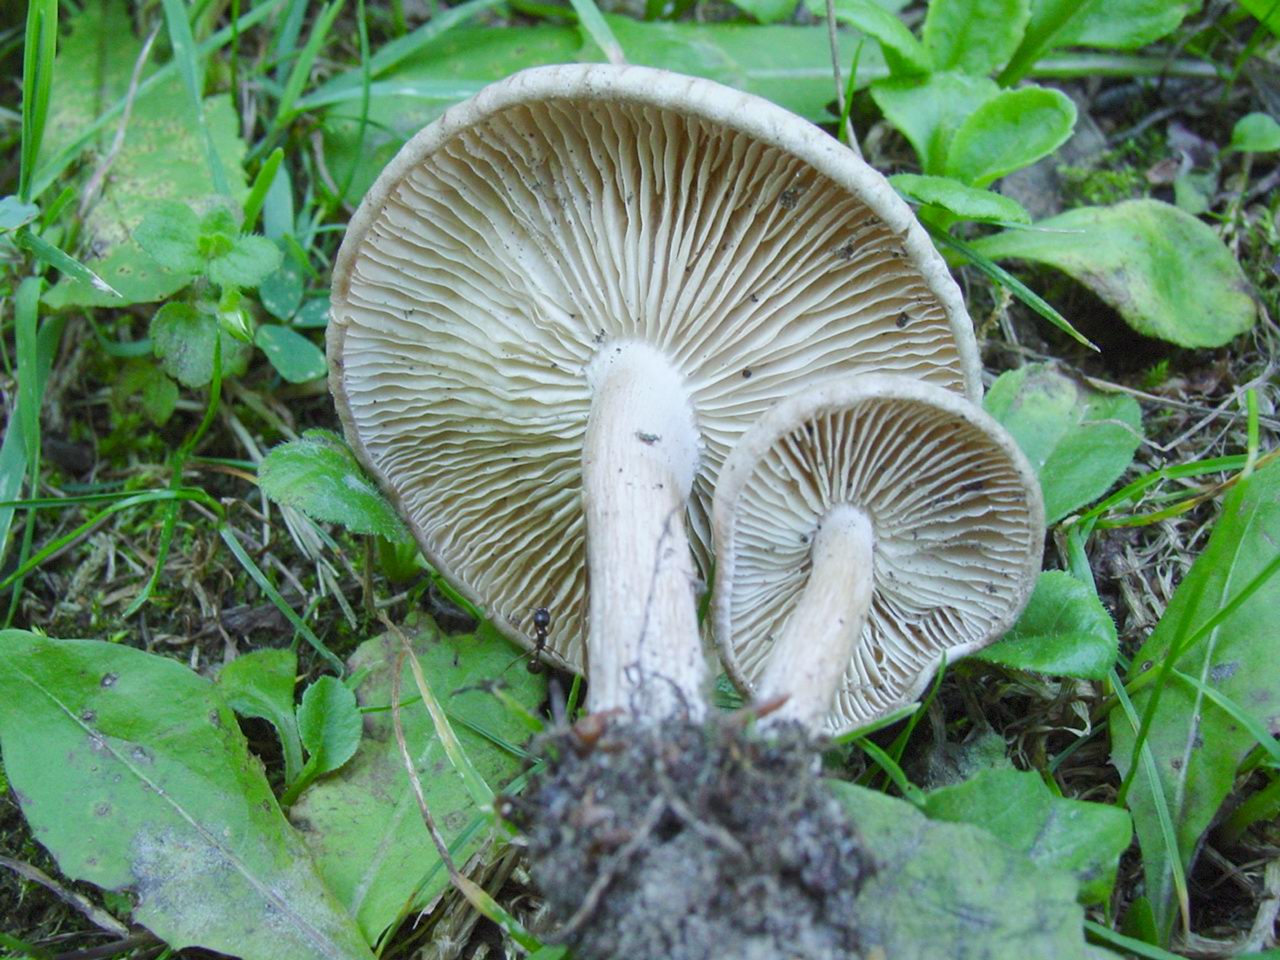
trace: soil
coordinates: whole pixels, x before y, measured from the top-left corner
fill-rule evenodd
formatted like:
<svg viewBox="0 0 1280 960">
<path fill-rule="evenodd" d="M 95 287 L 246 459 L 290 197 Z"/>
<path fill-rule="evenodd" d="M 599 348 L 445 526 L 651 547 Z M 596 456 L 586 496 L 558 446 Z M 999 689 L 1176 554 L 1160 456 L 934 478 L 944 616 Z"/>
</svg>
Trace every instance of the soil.
<svg viewBox="0 0 1280 960">
<path fill-rule="evenodd" d="M 765 738 L 753 732 L 737 714 L 699 725 L 680 720 L 657 724 L 589 717 L 573 728 L 543 736 L 534 753 L 548 759 L 524 795 L 507 800 L 507 813 L 524 831 L 532 876 L 547 900 L 556 933 L 542 939 L 569 943 L 580 960 L 626 957 L 630 960 L 698 960 L 729 956 L 746 960 L 831 960 L 859 955 L 854 903 L 860 887 L 877 868 L 817 772 L 818 743 L 798 728 L 782 728 Z"/>
</svg>

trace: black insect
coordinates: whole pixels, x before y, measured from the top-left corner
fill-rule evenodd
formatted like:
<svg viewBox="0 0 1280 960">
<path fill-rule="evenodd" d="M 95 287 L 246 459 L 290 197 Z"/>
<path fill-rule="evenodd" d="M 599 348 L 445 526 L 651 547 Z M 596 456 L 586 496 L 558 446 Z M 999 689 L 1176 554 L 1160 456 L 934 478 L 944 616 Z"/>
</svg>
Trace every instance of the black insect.
<svg viewBox="0 0 1280 960">
<path fill-rule="evenodd" d="M 535 634 L 535 647 L 533 651 L 533 657 L 528 663 L 527 668 L 530 673 L 541 673 L 544 668 L 539 658 L 544 650 L 548 639 L 548 632 L 551 622 L 551 615 L 547 608 L 539 607 L 534 611 L 532 621 Z"/>
</svg>

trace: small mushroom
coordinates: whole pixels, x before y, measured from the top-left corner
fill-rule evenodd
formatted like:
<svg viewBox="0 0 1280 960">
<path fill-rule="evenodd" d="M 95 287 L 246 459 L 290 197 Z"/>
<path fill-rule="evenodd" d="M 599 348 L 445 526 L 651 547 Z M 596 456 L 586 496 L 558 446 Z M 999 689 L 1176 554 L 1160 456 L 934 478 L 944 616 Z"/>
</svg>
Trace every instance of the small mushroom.
<svg viewBox="0 0 1280 960">
<path fill-rule="evenodd" d="M 909 703 L 925 688 L 941 661 L 969 654 L 998 637 L 1020 613 L 1034 585 L 1043 550 L 1044 516 L 1038 480 L 1014 441 L 996 421 L 954 393 L 892 375 L 831 378 L 777 405 L 743 435 L 723 466 L 713 508 L 717 570 L 714 621 L 725 664 L 736 683 L 762 700 L 788 698 L 770 720 L 793 720 L 835 735 L 865 724 Z"/>
<path fill-rule="evenodd" d="M 761 99 L 700 79 L 645 68 L 574 64 L 525 70 L 452 108 L 411 140 L 385 169 L 353 218 L 335 264 L 328 340 L 331 385 L 348 440 L 367 469 L 389 492 L 428 558 L 506 633 L 532 647 L 534 610 L 549 610 L 544 657 L 589 675 L 588 707 L 662 716 L 701 709 L 705 663 L 695 617 L 695 590 L 709 566 L 711 492 L 724 457 L 743 429 L 804 378 L 879 369 L 902 373 L 976 399 L 980 394 L 975 342 L 958 290 L 927 236 L 884 179 L 818 128 Z"/>
</svg>

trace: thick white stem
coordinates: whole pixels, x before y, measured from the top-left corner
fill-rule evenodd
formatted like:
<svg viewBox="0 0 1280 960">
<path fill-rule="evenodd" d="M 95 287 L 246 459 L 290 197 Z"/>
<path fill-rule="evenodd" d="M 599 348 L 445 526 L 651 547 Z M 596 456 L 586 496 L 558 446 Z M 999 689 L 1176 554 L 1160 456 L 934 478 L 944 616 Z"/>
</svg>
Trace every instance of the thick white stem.
<svg viewBox="0 0 1280 960">
<path fill-rule="evenodd" d="M 867 514 L 855 507 L 840 504 L 827 513 L 814 536 L 811 548 L 812 567 L 808 581 L 782 633 L 775 642 L 757 691 L 761 703 L 786 694 L 787 701 L 767 719 L 772 722 L 798 721 L 817 731 L 834 704 L 835 693 L 848 667 L 865 624 L 873 591 L 874 532 Z"/>
<path fill-rule="evenodd" d="M 588 626 L 588 709 L 593 712 L 618 708 L 640 717 L 662 718 L 684 714 L 699 720 L 704 712 L 706 665 L 696 620 L 696 582 L 685 526 L 685 510 L 698 462 L 700 441 L 683 378 L 657 350 L 643 343 L 610 344 L 593 360 L 588 373 L 594 396 L 584 444 L 583 465 L 590 604 Z"/>
</svg>

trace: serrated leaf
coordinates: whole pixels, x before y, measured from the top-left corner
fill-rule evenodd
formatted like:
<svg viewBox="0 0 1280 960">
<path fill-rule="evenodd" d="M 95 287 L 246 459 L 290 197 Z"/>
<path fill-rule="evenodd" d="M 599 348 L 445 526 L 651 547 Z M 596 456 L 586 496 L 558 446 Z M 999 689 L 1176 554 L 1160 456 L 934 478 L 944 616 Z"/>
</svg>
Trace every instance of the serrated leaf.
<svg viewBox="0 0 1280 960">
<path fill-rule="evenodd" d="M 1076 120 L 1076 109 L 1072 100 L 1060 91 L 1028 85 L 1016 90 L 1005 90 L 983 103 L 957 128 L 949 148 L 945 165 L 946 175 L 981 188 L 1009 173 L 1027 166 L 1054 151 L 1069 138 Z"/>
<path fill-rule="evenodd" d="M 354 758 L 335 774 L 306 789 L 291 811 L 292 819 L 307 826 L 306 836 L 324 878 L 372 943 L 404 917 L 434 901 L 449 882 L 417 808 L 394 734 L 390 709 L 392 672 L 402 650 L 399 638 L 386 636 L 366 641 L 350 660 L 351 673 L 365 677 L 355 692 L 362 708 L 381 708 L 366 714 L 366 735 Z M 515 749 L 528 735 L 522 720 L 487 689 L 489 684 L 500 683 L 505 694 L 532 711 L 545 695 L 545 678 L 529 674 L 517 661 L 519 652 L 489 629 L 475 636 L 446 637 L 429 628 L 413 637 L 413 646 L 429 684 L 445 708 L 472 765 L 493 790 L 498 791 L 525 766 Z M 402 671 L 402 720 L 406 741 L 425 792 L 427 804 L 459 863 L 465 863 L 479 848 L 487 834 L 489 817 L 475 806 L 459 776 L 450 766 L 424 705 L 414 697 L 415 686 L 407 662 Z"/>
<path fill-rule="evenodd" d="M 1280 462 L 1274 462 L 1238 483 L 1225 499 L 1209 541 L 1177 589 L 1157 627 L 1134 658 L 1130 678 L 1151 669 L 1179 649 L 1173 668 L 1199 681 L 1273 734 L 1280 730 L 1280 661 L 1275 654 L 1275 617 L 1280 605 L 1280 576 L 1272 576 L 1216 626 L 1188 646 L 1205 625 L 1275 561 L 1280 540 Z M 1240 762 L 1256 745 L 1255 735 L 1197 686 L 1172 680 L 1162 688 L 1147 740 L 1175 829 L 1178 853 L 1184 868 L 1189 868 L 1203 835 L 1232 789 Z M 1171 859 L 1160 833 L 1150 781 L 1139 772 L 1127 797 L 1142 848 L 1146 885 L 1161 936 L 1167 935 L 1174 917 Z M 1112 762 L 1124 776 L 1130 771 L 1136 730 L 1117 710 L 1111 715 Z M 1133 706 L 1143 716 L 1154 691 L 1149 687 L 1133 693 Z"/>
<path fill-rule="evenodd" d="M 1255 112 L 1242 117 L 1234 126 L 1230 143 L 1231 150 L 1243 152 L 1271 152 L 1280 151 L 1280 123 L 1266 113 Z"/>
<path fill-rule="evenodd" d="M 247 370 L 249 353 L 247 346 L 221 329 L 217 319 L 182 302 L 172 302 L 165 305 L 154 315 L 150 325 L 150 335 L 153 350 L 165 371 L 185 386 L 195 388 L 207 385 L 213 378 L 214 352 L 218 337 L 221 341 L 221 370 L 224 377 L 241 375 Z"/>
<path fill-rule="evenodd" d="M 1049 675 L 1101 680 L 1106 678 L 1114 665 L 1118 652 L 1118 637 L 1114 622 L 1093 591 L 1070 574 L 1060 571 L 1046 571 L 1041 573 L 1029 603 L 1017 622 L 1000 641 L 974 655 L 978 659 L 1016 669 Z"/>
<path fill-rule="evenodd" d="M 1031 223 L 1030 215 L 1017 201 L 989 190 L 968 186 L 953 178 L 908 174 L 899 174 L 889 177 L 890 183 L 903 195 L 922 204 L 936 206 L 965 221 L 980 222 Z"/>
<path fill-rule="evenodd" d="M 350 450 L 337 435 L 327 430 L 307 430 L 300 439 L 282 444 L 270 450 L 259 466 L 259 483 L 264 493 L 277 503 L 297 509 L 308 516 L 324 522 L 341 524 L 356 533 L 377 535 L 398 543 L 407 540 L 408 534 L 392 507 L 375 484 L 366 477 Z"/>
<path fill-rule="evenodd" d="M 535 24 L 514 31 L 475 26 L 454 27 L 372 82 L 367 124 L 361 141 L 362 86 L 359 68 L 326 86 L 319 97 L 299 101 L 300 108 L 329 107 L 323 120 L 327 164 L 336 183 L 351 182 L 347 197 L 358 201 L 387 162 L 411 136 L 454 103 L 523 67 L 576 61 L 583 41 L 578 28 Z M 632 63 L 706 77 L 765 97 L 812 121 L 834 120 L 826 105 L 833 99 L 829 38 L 825 27 L 761 26 L 743 23 L 641 22 L 628 17 L 607 15 L 604 19 Z M 883 75 L 884 61 L 876 44 L 865 44 L 859 56 L 859 76 Z M 842 31 L 838 39 L 842 64 L 850 64 L 863 39 Z"/>
<path fill-rule="evenodd" d="M 160 200 L 153 203 L 147 210 L 142 220 L 133 232 L 133 239 L 144 252 L 166 269 L 187 274 L 197 274 L 205 264 L 199 249 L 200 220 L 189 206 L 173 201 Z"/>
<path fill-rule="evenodd" d="M 302 755 L 294 704 L 294 690 L 297 672 L 297 656 L 291 649 L 262 649 L 243 654 L 224 666 L 219 673 L 216 682 L 224 700 L 241 716 L 265 719 L 274 727 L 281 742 L 286 769 L 285 774 L 286 782 L 292 782 L 302 769 Z"/>
<path fill-rule="evenodd" d="M 320 349 L 305 336 L 288 327 L 272 324 L 265 324 L 256 329 L 255 342 L 282 378 L 291 383 L 301 383 L 327 376 L 328 366 L 324 355 Z"/>
<path fill-rule="evenodd" d="M 52 308 L 150 302 L 168 297 L 190 282 L 188 273 L 167 269 L 142 251 L 131 235 L 154 203 L 164 200 L 184 203 L 199 213 L 223 201 L 212 182 L 205 141 L 181 79 L 176 75 L 136 96 L 121 149 L 115 155 L 101 193 L 84 220 L 81 238 L 83 252 L 70 250 L 123 297 L 123 302 L 83 280 L 63 278 L 44 298 Z M 41 153 L 50 156 L 72 141 L 107 107 L 126 94 L 140 46 L 125 6 L 112 2 L 92 2 L 70 21 L 70 33 L 61 43 L 55 66 L 50 117 Z M 203 112 L 234 202 L 241 203 L 247 191 L 243 168 L 245 146 L 238 134 L 238 120 L 230 97 L 223 95 L 206 99 Z M 107 125 L 95 147 L 99 155 L 110 149 L 118 125 Z M 83 165 L 86 177 L 98 166 L 102 156 L 90 156 Z"/>
<path fill-rule="evenodd" d="M 871 0 L 834 0 L 834 12 L 838 21 L 849 25 L 877 41 L 886 54 L 898 57 L 898 68 L 894 70 L 895 74 L 903 71 L 921 73 L 928 72 L 933 67 L 926 49 L 901 20 L 882 5 Z M 805 4 L 810 13 L 819 18 L 826 17 L 826 0 L 805 0 Z"/>
<path fill-rule="evenodd" d="M 1140 408 L 1133 399 L 1122 394 L 1105 394 L 1095 391 L 1060 373 L 1052 364 L 1029 364 L 1000 376 L 985 396 L 984 406 L 1014 437 L 1039 476 L 1044 497 L 1047 523 L 1055 522 L 1103 495 L 1128 467 L 1143 436 Z"/>
<path fill-rule="evenodd" d="M 356 928 L 316 875 L 305 848 L 282 815 L 258 763 L 250 755 L 231 710 L 218 697 L 212 684 L 173 660 L 120 645 L 81 640 L 53 640 L 16 630 L 0 633 L 0 743 L 6 771 L 33 832 L 53 854 L 65 876 L 117 891 L 131 890 L 137 900 L 131 919 L 149 928 L 174 949 L 197 946 L 251 960 L 369 960 L 372 956 Z"/>
<path fill-rule="evenodd" d="M 1238 262 L 1207 225 L 1171 205 L 1153 200 L 1131 200 L 1109 207 L 1081 207 L 1037 224 L 1043 230 L 1006 232 L 975 241 L 974 247 L 992 259 L 1021 259 L 1049 265 L 1067 273 L 1116 309 L 1128 324 L 1138 332 L 1186 347 L 1214 347 L 1224 344 L 1252 327 L 1258 315 L 1249 284 Z"/>
<path fill-rule="evenodd" d="M 977 76 L 987 76 L 1000 70 L 1011 58 L 1021 42 L 1030 14 L 1030 0 L 930 0 L 922 32 L 923 42 L 935 69 L 941 71 L 954 70 Z"/>
<path fill-rule="evenodd" d="M 1005 769 L 981 771 L 964 782 L 926 793 L 923 811 L 931 820 L 970 824 L 985 829 L 1041 867 L 1063 871 L 1075 877 L 1081 903 L 1103 903 L 1111 894 L 1120 855 L 1128 848 L 1133 833 L 1130 818 L 1124 809 L 1055 796 L 1035 772 Z"/>
<path fill-rule="evenodd" d="M 831 786 L 868 848 L 882 865 L 859 890 L 857 901 L 860 940 L 864 956 L 877 955 L 899 960 L 1021 960 L 1032 958 L 1082 960 L 1086 953 L 1082 930 L 1083 912 L 1075 900 L 1076 881 L 1062 870 L 1036 864 L 978 826 L 931 821 L 909 803 L 849 783 L 835 782 Z"/>
<path fill-rule="evenodd" d="M 894 78 L 873 83 L 870 90 L 873 99 L 884 115 L 907 139 L 915 150 L 924 174 L 943 175 L 954 132 L 975 110 L 1000 92 L 996 83 L 988 78 L 951 72 L 931 74 L 924 78 Z"/>
<path fill-rule="evenodd" d="M 361 740 L 362 720 L 354 694 L 335 677 L 322 675 L 304 691 L 297 713 L 297 725 L 300 738 L 309 755 L 308 764 L 318 774 L 328 773 L 341 767 L 355 754 Z"/>
<path fill-rule="evenodd" d="M 206 270 L 208 277 L 216 284 L 226 287 L 254 288 L 281 265 L 282 255 L 274 243 L 261 236 L 251 235 L 236 238 L 230 251 L 209 261 Z"/>
</svg>

